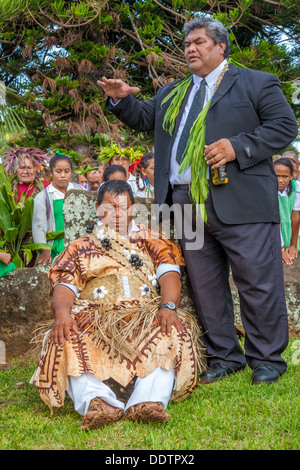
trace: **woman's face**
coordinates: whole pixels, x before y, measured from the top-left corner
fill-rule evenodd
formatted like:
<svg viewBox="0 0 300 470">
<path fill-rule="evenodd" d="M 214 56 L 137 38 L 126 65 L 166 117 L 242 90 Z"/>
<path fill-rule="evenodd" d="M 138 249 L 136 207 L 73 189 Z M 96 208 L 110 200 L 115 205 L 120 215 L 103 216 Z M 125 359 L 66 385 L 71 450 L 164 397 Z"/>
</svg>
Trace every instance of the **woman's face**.
<svg viewBox="0 0 300 470">
<path fill-rule="evenodd" d="M 36 170 L 34 165 L 32 159 L 26 157 L 19 160 L 19 165 L 17 169 L 17 175 L 18 181 L 22 184 L 28 184 L 33 183 L 34 180 L 36 176 Z"/>
<path fill-rule="evenodd" d="M 71 179 L 72 172 L 71 167 L 68 161 L 64 160 L 59 160 L 54 167 L 51 174 L 52 174 L 52 182 L 54 186 L 55 187 L 63 192 L 65 190 L 66 190 L 69 183 Z"/>
</svg>

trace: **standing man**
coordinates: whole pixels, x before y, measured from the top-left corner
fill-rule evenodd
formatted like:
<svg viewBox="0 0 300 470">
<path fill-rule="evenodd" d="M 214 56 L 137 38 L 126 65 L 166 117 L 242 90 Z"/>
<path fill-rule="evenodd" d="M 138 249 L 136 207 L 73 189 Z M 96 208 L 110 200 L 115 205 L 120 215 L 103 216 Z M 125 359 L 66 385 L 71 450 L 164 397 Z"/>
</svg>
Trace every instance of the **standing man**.
<svg viewBox="0 0 300 470">
<path fill-rule="evenodd" d="M 192 78 L 169 84 L 159 90 L 154 98 L 141 102 L 131 95 L 139 90 L 121 81 L 104 79 L 98 82 L 110 98 L 107 106 L 126 125 L 140 131 L 155 130 L 155 199 L 158 204 L 166 203 L 169 189 L 174 204 L 190 205 L 197 201 L 190 195 L 195 188 L 198 175 L 196 166 L 207 175 L 196 190 L 202 192 L 207 217 L 204 226 L 204 243 L 202 249 L 188 251 L 184 232 L 181 241 L 196 308 L 203 328 L 210 368 L 200 376 L 203 383 L 214 382 L 249 365 L 253 369 L 252 384 L 275 382 L 286 369 L 286 364 L 281 355 L 288 342 L 288 327 L 282 267 L 277 190 L 277 179 L 272 166 L 272 156 L 293 141 L 298 132 L 296 120 L 280 88 L 279 78 L 271 74 L 237 67 L 226 62 L 229 52 L 228 31 L 219 21 L 206 17 L 202 17 L 185 24 L 185 56 Z M 207 104 L 205 143 L 194 148 L 190 166 L 184 171 L 179 170 L 182 157 L 188 154 L 189 142 L 183 141 L 190 136 L 193 142 L 199 134 L 193 124 Z M 241 314 L 245 332 L 245 354 L 240 346 L 234 329 L 234 313 L 229 281 L 229 266 L 239 293 Z M 215 169 L 225 165 L 228 176 L 227 184 L 214 185 L 208 168 Z M 178 113 L 169 118 L 168 113 L 176 101 Z"/>
</svg>

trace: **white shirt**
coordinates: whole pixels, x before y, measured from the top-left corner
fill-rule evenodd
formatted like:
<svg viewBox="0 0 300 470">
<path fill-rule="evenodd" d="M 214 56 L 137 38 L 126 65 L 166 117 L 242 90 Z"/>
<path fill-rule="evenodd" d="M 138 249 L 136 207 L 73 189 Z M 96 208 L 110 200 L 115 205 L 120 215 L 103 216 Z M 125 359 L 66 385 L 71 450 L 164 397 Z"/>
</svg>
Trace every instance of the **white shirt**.
<svg viewBox="0 0 300 470">
<path fill-rule="evenodd" d="M 171 185 L 178 184 L 189 184 L 191 180 L 191 171 L 188 167 L 183 173 L 179 174 L 178 172 L 179 168 L 179 164 L 176 160 L 176 154 L 179 141 L 182 132 L 188 115 L 195 95 L 199 88 L 202 78 L 196 75 L 193 75 L 193 86 L 188 98 L 182 117 L 175 139 L 172 149 L 171 153 L 170 170 L 170 181 Z M 218 67 L 205 77 L 206 82 L 205 93 L 204 107 L 213 96 L 214 89 L 217 83 L 219 77 L 224 67 L 227 62 L 226 58 Z"/>
<path fill-rule="evenodd" d="M 157 279 L 158 279 L 164 274 L 168 272 L 173 271 L 177 272 L 179 275 L 181 274 L 179 265 L 175 265 L 167 263 L 164 263 L 157 267 L 156 274 Z M 136 224 L 134 220 L 132 220 L 129 227 L 129 232 L 126 238 L 129 238 L 133 232 L 137 232 L 141 230 L 140 229 Z M 78 293 L 78 289 L 75 285 L 67 283 L 57 283 L 54 287 L 58 285 L 62 285 L 72 290 L 75 295 L 75 297 Z M 98 219 L 97 224 L 99 226 L 103 225 L 101 221 L 99 220 Z"/>
<path fill-rule="evenodd" d="M 47 189 L 48 193 L 51 194 L 52 192 L 53 196 L 53 200 L 62 199 L 64 199 L 65 195 L 65 193 L 61 192 L 59 189 L 55 188 L 52 182 L 51 182 Z M 81 187 L 79 188 L 77 183 L 69 182 L 67 189 L 67 191 L 73 189 L 82 189 Z"/>
<path fill-rule="evenodd" d="M 34 208 L 32 220 L 32 230 L 33 238 L 35 243 L 47 243 L 52 245 L 54 241 L 46 241 L 46 233 L 49 231 L 55 231 L 55 223 L 53 207 L 53 201 L 59 199 L 64 199 L 65 194 L 60 191 L 51 184 L 46 188 L 46 192 L 48 193 L 50 205 L 51 210 L 50 211 L 49 218 L 47 218 L 47 212 L 46 199 L 45 195 L 44 190 L 38 193 L 34 199 Z M 68 185 L 67 190 L 76 189 L 81 189 L 80 185 L 70 182 Z"/>
</svg>

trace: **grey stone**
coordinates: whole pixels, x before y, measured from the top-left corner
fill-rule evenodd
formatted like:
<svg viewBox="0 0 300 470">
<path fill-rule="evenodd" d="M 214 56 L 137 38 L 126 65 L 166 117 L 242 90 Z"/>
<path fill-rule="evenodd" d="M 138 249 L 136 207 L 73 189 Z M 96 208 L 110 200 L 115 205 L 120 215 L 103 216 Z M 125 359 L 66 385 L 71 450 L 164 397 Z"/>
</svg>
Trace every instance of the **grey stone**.
<svg viewBox="0 0 300 470">
<path fill-rule="evenodd" d="M 38 267 L 18 269 L 12 272 L 6 277 L 0 279 L 0 341 L 5 341 L 6 351 L 6 358 L 8 362 L 12 359 L 24 355 L 31 347 L 30 343 L 35 329 L 42 322 L 53 318 L 49 292 L 50 288 L 47 273 L 49 267 Z M 96 222 L 95 212 L 96 192 L 71 190 L 66 195 L 64 205 L 65 229 L 65 244 L 85 234 L 86 226 Z M 298 336 L 300 329 L 300 257 L 290 266 L 284 265 L 285 288 L 289 322 L 290 336 Z M 159 230 L 160 226 L 157 221 L 151 200 L 144 200 L 136 198 L 137 208 L 136 223 L 142 223 L 147 227 Z M 191 295 L 188 278 L 183 267 L 182 272 L 182 294 L 180 307 L 196 315 Z M 235 325 L 238 332 L 243 336 L 244 332 L 240 314 L 238 292 L 231 278 L 230 280 L 235 311 Z M 174 240 L 174 231 L 171 226 L 169 237 Z"/>
</svg>

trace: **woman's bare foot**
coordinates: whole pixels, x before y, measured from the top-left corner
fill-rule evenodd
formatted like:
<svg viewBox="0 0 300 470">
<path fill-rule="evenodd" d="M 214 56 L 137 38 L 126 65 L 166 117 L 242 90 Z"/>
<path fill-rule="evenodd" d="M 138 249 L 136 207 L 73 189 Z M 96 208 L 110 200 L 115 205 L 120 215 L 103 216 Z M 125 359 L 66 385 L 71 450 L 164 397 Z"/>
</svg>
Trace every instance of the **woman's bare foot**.
<svg viewBox="0 0 300 470">
<path fill-rule="evenodd" d="M 152 422 L 167 422 L 171 416 L 163 410 L 163 408 L 160 403 L 154 402 L 144 402 L 136 405 L 131 406 L 127 411 L 124 416 L 125 419 L 133 421 Z"/>
<path fill-rule="evenodd" d="M 81 429 L 85 430 L 90 429 L 88 430 L 96 429 L 100 428 L 110 423 L 118 421 L 123 415 L 123 409 L 114 407 L 110 405 L 100 398 L 96 396 L 90 403 L 87 414 L 83 418 Z"/>
</svg>

